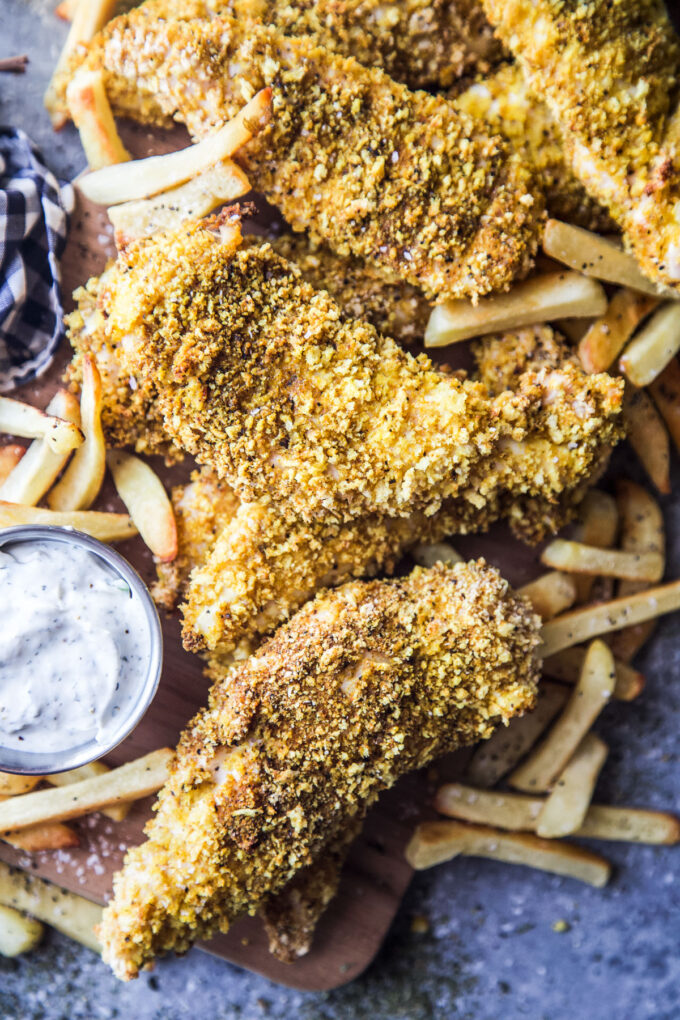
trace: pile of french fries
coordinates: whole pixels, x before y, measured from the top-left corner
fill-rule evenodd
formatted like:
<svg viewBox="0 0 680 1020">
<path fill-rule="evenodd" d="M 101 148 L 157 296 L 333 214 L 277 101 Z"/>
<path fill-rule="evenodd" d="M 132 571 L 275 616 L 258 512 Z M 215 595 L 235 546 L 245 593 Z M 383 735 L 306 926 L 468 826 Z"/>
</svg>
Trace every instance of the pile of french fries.
<svg viewBox="0 0 680 1020">
<path fill-rule="evenodd" d="M 593 489 L 585 501 L 577 541 L 554 540 L 543 551 L 542 562 L 553 569 L 518 591 L 527 596 L 545 622 L 542 633 L 543 678 L 535 710 L 503 727 L 475 750 L 468 764 L 463 783 L 447 783 L 436 792 L 435 809 L 452 821 L 429 821 L 418 827 L 406 851 L 413 868 L 423 869 L 461 855 L 485 857 L 525 865 L 600 886 L 608 881 L 612 867 L 604 857 L 578 844 L 563 841 L 568 836 L 658 844 L 680 842 L 680 820 L 665 812 L 592 804 L 593 790 L 608 753 L 607 745 L 591 729 L 611 698 L 632 701 L 643 690 L 644 678 L 629 663 L 648 637 L 658 615 L 680 608 L 680 582 L 655 587 L 665 568 L 665 537 L 660 507 L 646 490 L 630 481 L 621 481 L 615 498 Z M 607 601 L 591 601 L 603 592 Z M 618 536 L 620 548 L 613 548 Z"/>
<path fill-rule="evenodd" d="M 168 771 L 173 752 L 166 747 L 112 770 L 102 762 L 94 762 L 72 771 L 41 777 L 31 777 L 0 773 L 0 839 L 18 849 L 29 852 L 75 848 L 80 844 L 77 831 L 66 823 L 99 810 L 115 821 L 122 821 L 135 801 L 158 791 L 168 778 Z M 80 896 L 59 889 L 50 883 L 0 862 L 0 955 L 15 956 L 36 947 L 43 934 L 41 920 L 98 952 L 99 948 L 93 929 L 100 919 L 101 908 Z M 42 783 L 50 784 L 52 788 L 36 789 Z"/>
<path fill-rule="evenodd" d="M 0 396 L 0 432 L 34 439 L 27 449 L 15 444 L 0 447 L 0 528 L 31 524 L 45 524 L 74 528 L 104 542 L 121 541 L 140 534 L 155 556 L 164 561 L 173 560 L 177 554 L 177 533 L 174 512 L 164 487 L 151 467 L 135 456 L 120 450 L 107 451 L 101 423 L 102 391 L 99 373 L 93 360 L 85 356 L 80 402 L 67 390 L 58 390 L 44 412 L 14 399 Z M 112 513 L 90 509 L 100 492 L 108 464 L 118 493 L 129 513 Z M 37 506 L 44 499 L 48 507 Z"/>
</svg>

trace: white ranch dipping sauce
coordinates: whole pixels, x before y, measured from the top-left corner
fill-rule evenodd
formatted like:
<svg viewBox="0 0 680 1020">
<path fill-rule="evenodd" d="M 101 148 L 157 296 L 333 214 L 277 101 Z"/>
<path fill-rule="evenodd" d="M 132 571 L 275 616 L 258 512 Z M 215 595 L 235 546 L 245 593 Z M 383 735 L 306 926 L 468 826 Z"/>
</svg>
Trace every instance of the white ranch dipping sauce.
<svg viewBox="0 0 680 1020">
<path fill-rule="evenodd" d="M 94 740 L 105 745 L 127 713 L 147 673 L 149 636 L 143 607 L 124 579 L 96 555 L 79 546 L 49 541 L 18 541 L 0 548 L 0 745 L 28 752 L 46 753 L 69 750 Z"/>
</svg>

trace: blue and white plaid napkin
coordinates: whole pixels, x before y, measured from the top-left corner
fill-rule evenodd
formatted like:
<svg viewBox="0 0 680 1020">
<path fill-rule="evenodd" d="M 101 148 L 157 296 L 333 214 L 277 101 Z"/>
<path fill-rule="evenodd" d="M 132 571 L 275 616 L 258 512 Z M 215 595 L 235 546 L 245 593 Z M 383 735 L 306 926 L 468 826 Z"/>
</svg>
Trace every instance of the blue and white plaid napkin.
<svg viewBox="0 0 680 1020">
<path fill-rule="evenodd" d="M 75 202 L 71 185 L 60 184 L 44 163 L 40 153 L 22 130 L 0 127 L 0 391 L 5 391 L 33 379 L 48 367 L 63 335 L 62 310 L 59 282 L 59 259 L 65 246 L 68 218 Z"/>
</svg>

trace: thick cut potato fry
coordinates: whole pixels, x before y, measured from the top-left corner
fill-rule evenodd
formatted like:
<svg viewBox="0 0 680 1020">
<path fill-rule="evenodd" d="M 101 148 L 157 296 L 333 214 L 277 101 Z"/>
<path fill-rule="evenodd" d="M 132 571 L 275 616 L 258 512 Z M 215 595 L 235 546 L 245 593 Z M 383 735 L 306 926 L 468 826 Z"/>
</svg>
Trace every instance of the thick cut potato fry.
<svg viewBox="0 0 680 1020">
<path fill-rule="evenodd" d="M 680 451 L 680 362 L 676 358 L 671 360 L 663 371 L 649 384 L 649 390 L 656 406 L 663 418 L 676 448 Z"/>
<path fill-rule="evenodd" d="M 605 549 L 557 538 L 547 546 L 541 555 L 541 562 L 550 567 L 561 571 L 641 581 L 656 582 L 661 579 L 665 565 L 663 556 L 657 552 L 641 552 Z"/>
<path fill-rule="evenodd" d="M 577 273 L 564 272 L 543 274 L 518 283 L 507 293 L 496 294 L 479 300 L 476 305 L 464 299 L 450 301 L 436 306 L 431 313 L 425 332 L 424 342 L 426 347 L 438 347 L 480 336 L 571 316 L 578 317 L 602 315 L 606 308 L 606 294 L 599 284 Z"/>
<path fill-rule="evenodd" d="M 615 599 L 609 602 L 570 611 L 544 625 L 542 632 L 542 642 L 538 653 L 545 658 L 565 649 L 630 625 L 649 620 L 680 609 L 680 581 L 676 581 L 652 588 L 634 595 Z"/>
<path fill-rule="evenodd" d="M 9 444 L 0 447 L 0 484 L 4 483 L 8 476 L 18 464 L 26 452 L 27 449 L 17 444 Z"/>
<path fill-rule="evenodd" d="M 112 770 L 101 761 L 94 761 L 75 769 L 64 772 L 51 774 L 45 777 L 46 781 L 55 786 L 60 787 L 65 786 L 108 773 Z M 127 816 L 133 802 L 124 802 L 110 807 L 102 808 L 100 813 L 115 821 L 121 821 Z"/>
<path fill-rule="evenodd" d="M 173 560 L 177 554 L 177 528 L 172 504 L 161 481 L 151 468 L 139 458 L 120 450 L 110 450 L 107 459 L 118 494 L 126 506 L 141 536 L 154 555 L 164 562 Z"/>
<path fill-rule="evenodd" d="M 45 777 L 37 776 L 27 776 L 4 772 L 0 772 L 0 798 L 4 798 L 22 794 L 31 791 Z"/>
<path fill-rule="evenodd" d="M 453 565 L 463 561 L 463 557 L 450 545 L 444 542 L 436 543 L 422 543 L 415 546 L 411 551 L 411 555 L 415 563 L 424 567 L 431 567 L 440 562 L 446 564 Z"/>
<path fill-rule="evenodd" d="M 55 453 L 45 439 L 36 439 L 30 446 L 13 471 L 0 486 L 0 500 L 32 506 L 36 505 L 49 489 L 68 460 L 70 453 Z M 47 413 L 80 426 L 80 410 L 76 398 L 67 390 L 59 390 L 47 406 Z"/>
<path fill-rule="evenodd" d="M 60 512 L 38 507 L 29 507 L 0 501 L 0 529 L 27 524 L 42 524 L 75 529 L 105 542 L 123 541 L 135 536 L 138 532 L 130 517 L 126 514 L 92 511 Z"/>
<path fill-rule="evenodd" d="M 0 431 L 27 438 L 45 439 L 53 451 L 58 454 L 67 453 L 81 445 L 84 437 L 78 426 L 50 415 L 32 406 L 10 398 L 0 396 Z"/>
<path fill-rule="evenodd" d="M 524 865 L 579 880 L 598 887 L 604 886 L 611 875 L 611 866 L 605 859 L 582 847 L 562 842 L 543 840 L 531 834 L 505 832 L 493 828 L 452 821 L 425 823 L 419 826 L 406 849 L 407 860 L 415 870 L 422 870 L 459 856 L 476 856 Z"/>
<path fill-rule="evenodd" d="M 89 168 L 94 170 L 128 161 L 131 157 L 120 139 L 105 90 L 103 70 L 91 70 L 82 67 L 74 76 L 68 86 L 66 95 L 69 112 L 75 125 L 78 130 Z"/>
<path fill-rule="evenodd" d="M 619 520 L 616 500 L 608 494 L 593 488 L 585 496 L 580 507 L 580 519 L 576 536 L 583 543 L 600 548 L 609 548 L 614 545 L 618 532 Z M 595 579 L 586 575 L 574 576 L 577 592 L 577 603 L 588 602 L 591 596 Z"/>
<path fill-rule="evenodd" d="M 482 790 L 459 783 L 444 784 L 437 791 L 434 801 L 434 807 L 440 814 L 464 821 L 496 826 L 509 831 L 534 831 L 538 818 L 547 802 L 546 798 L 509 793 L 492 790 Z"/>
<path fill-rule="evenodd" d="M 154 198 L 111 206 L 107 211 L 115 232 L 115 239 L 118 250 L 124 249 L 131 241 L 175 228 L 186 221 L 202 218 L 219 206 L 242 196 L 250 190 L 250 184 L 243 170 L 230 159 L 224 159 L 185 183 Z"/>
<path fill-rule="evenodd" d="M 542 666 L 545 675 L 559 681 L 573 684 L 577 683 L 582 669 L 586 654 L 586 647 L 572 647 L 557 653 L 544 660 Z M 643 690 L 645 683 L 643 674 L 629 666 L 627 662 L 615 658 L 615 669 L 616 679 L 613 693 L 613 697 L 619 700 L 627 701 L 634 700 Z"/>
<path fill-rule="evenodd" d="M 593 374 L 603 372 L 609 369 L 625 346 L 642 320 L 658 305 L 656 298 L 625 288 L 616 292 L 603 316 L 594 322 L 580 341 L 578 351 L 581 362 L 586 372 Z"/>
<path fill-rule="evenodd" d="M 0 955 L 11 958 L 31 950 L 36 947 L 42 938 L 44 931 L 43 925 L 39 921 L 26 917 L 12 907 L 0 905 Z"/>
<path fill-rule="evenodd" d="M 44 822 L 57 821 L 66 821 L 120 802 L 139 799 L 157 791 L 167 780 L 169 763 L 172 758 L 172 751 L 166 748 L 149 753 L 143 757 L 104 774 L 72 784 L 47 790 L 42 790 L 11 798 L 0 803 L 0 832 L 21 829 Z"/>
<path fill-rule="evenodd" d="M 569 761 L 556 780 L 553 790 L 547 799 L 537 820 L 535 831 L 541 838 L 558 838 L 575 833 L 581 828 L 589 808 L 597 779 L 607 757 L 608 746 L 593 733 L 586 733 Z"/>
<path fill-rule="evenodd" d="M 271 89 L 265 88 L 255 95 L 233 119 L 205 139 L 180 151 L 128 162 L 115 167 L 106 167 L 85 176 L 77 181 L 77 186 L 84 195 L 93 202 L 110 205 L 152 197 L 180 185 L 234 154 L 271 120 Z"/>
<path fill-rule="evenodd" d="M 0 862 L 0 903 L 30 914 L 98 953 L 100 946 L 94 934 L 94 928 L 101 921 L 102 908 L 86 899 L 62 889 L 55 885 Z"/>
<path fill-rule="evenodd" d="M 581 837 L 653 844 L 675 844 L 680 842 L 680 819 L 668 813 L 641 809 L 600 805 L 591 805 L 582 826 L 576 834 Z"/>
<path fill-rule="evenodd" d="M 544 252 L 552 258 L 587 276 L 633 289 L 657 297 L 662 291 L 642 274 L 635 258 L 626 252 L 616 243 L 590 231 L 550 218 L 545 225 L 542 245 Z"/>
<path fill-rule="evenodd" d="M 645 390 L 636 389 L 627 382 L 624 394 L 623 417 L 626 427 L 628 440 L 649 477 L 659 492 L 666 494 L 670 493 L 670 444 L 668 432 L 650 397 Z"/>
<path fill-rule="evenodd" d="M 557 571 L 552 571 L 517 589 L 517 593 L 526 596 L 531 603 L 535 612 L 545 621 L 549 620 L 572 606 L 577 598 L 577 587 L 574 579 L 567 574 Z"/>
<path fill-rule="evenodd" d="M 48 495 L 47 501 L 52 510 L 59 511 L 87 510 L 94 502 L 102 486 L 106 468 L 106 446 L 101 422 L 102 400 L 102 386 L 98 369 L 91 356 L 84 356 L 82 363 L 83 380 L 80 403 L 81 426 L 85 437 L 84 443 L 79 447 L 61 479 Z"/>
<path fill-rule="evenodd" d="M 680 350 L 680 303 L 671 303 L 661 307 L 626 347 L 619 361 L 619 369 L 633 385 L 639 388 L 649 385 L 664 369 Z"/>
<path fill-rule="evenodd" d="M 1 839 L 14 847 L 29 852 L 33 852 L 64 849 L 76 847 L 81 843 L 77 832 L 69 826 L 59 822 L 43 823 L 22 830 L 18 832 L 7 832 L 2 835 Z"/>
<path fill-rule="evenodd" d="M 539 686 L 537 703 L 534 709 L 522 716 L 512 719 L 507 727 L 498 727 L 489 739 L 480 743 L 469 761 L 466 772 L 466 779 L 475 786 L 488 788 L 493 786 L 515 766 L 533 746 L 567 702 L 570 693 L 563 685 L 542 681 Z"/>
<path fill-rule="evenodd" d="M 524 762 L 508 778 L 508 782 L 512 787 L 530 793 L 549 791 L 574 753 L 579 744 L 611 697 L 615 683 L 614 661 L 610 649 L 601 641 L 594 641 L 588 649 L 579 680 L 564 710 L 546 737 Z"/>
<path fill-rule="evenodd" d="M 57 93 L 54 84 L 58 75 L 64 70 L 72 53 L 80 44 L 89 42 L 113 16 L 117 0 L 80 0 L 73 8 L 71 27 L 44 96 L 44 104 L 51 118 L 53 127 L 58 130 L 66 123 L 67 117 L 58 107 Z"/>
</svg>

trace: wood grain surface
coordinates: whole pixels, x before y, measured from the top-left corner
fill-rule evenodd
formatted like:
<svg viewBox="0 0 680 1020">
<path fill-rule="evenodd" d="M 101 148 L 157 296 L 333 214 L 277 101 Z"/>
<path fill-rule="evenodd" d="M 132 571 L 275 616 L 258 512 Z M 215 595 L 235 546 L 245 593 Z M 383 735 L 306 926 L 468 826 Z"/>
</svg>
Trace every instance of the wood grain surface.
<svg viewBox="0 0 680 1020">
<path fill-rule="evenodd" d="M 339 892 L 320 923 L 311 952 L 293 964 L 283 964 L 269 954 L 264 930 L 258 918 L 247 918 L 235 924 L 229 933 L 201 946 L 206 950 L 285 985 L 306 990 L 332 989 L 355 978 L 374 958 L 398 908 L 412 874 L 402 852 L 415 825 L 429 811 L 428 804 L 435 782 L 460 775 L 460 754 L 442 762 L 427 775 L 408 776 L 386 794 L 370 812 L 363 833 L 355 842 L 344 870 Z M 143 825 L 150 815 L 151 798 L 136 804 L 126 820 L 117 824 L 96 813 L 78 824 L 82 845 L 74 850 L 26 854 L 0 843 L 0 858 L 101 903 L 109 897 L 113 873 L 120 866 L 126 847 L 141 842 Z M 132 735 L 107 758 L 109 765 L 121 764 L 162 745 L 173 746 L 184 724 L 206 700 L 208 685 L 202 674 L 202 661 L 181 648 L 177 614 L 163 618 L 164 666 L 158 693 L 149 711 Z M 63 288 L 67 309 L 73 305 L 69 295 L 92 275 L 99 273 L 114 252 L 112 233 L 105 211 L 78 198 L 62 266 Z M 513 584 L 522 584 L 537 574 L 537 551 L 520 544 L 501 527 L 485 535 L 455 540 L 456 547 L 466 556 L 483 556 L 499 567 Z M 187 143 L 183 128 L 164 134 L 125 124 L 120 131 L 127 146 L 137 156 L 172 150 Z M 71 353 L 66 342 L 46 376 L 14 394 L 43 408 L 58 385 Z M 151 555 L 138 538 L 116 546 L 148 583 L 155 575 Z M 188 477 L 192 465 L 188 463 L 167 470 L 160 460 L 152 461 L 168 486 Z M 105 488 L 96 508 L 123 509 L 110 486 Z M 256 227 L 266 228 L 271 217 L 266 210 L 255 220 Z"/>
</svg>

